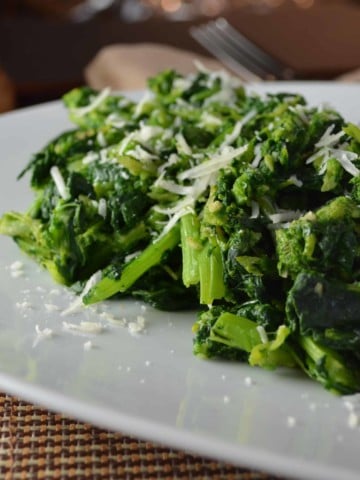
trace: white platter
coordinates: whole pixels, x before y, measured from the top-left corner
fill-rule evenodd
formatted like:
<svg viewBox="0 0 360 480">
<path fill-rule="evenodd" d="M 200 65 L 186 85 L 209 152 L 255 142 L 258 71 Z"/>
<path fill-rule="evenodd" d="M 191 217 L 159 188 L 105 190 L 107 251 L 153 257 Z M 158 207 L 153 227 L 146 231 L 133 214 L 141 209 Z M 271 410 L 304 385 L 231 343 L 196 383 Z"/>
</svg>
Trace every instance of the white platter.
<svg viewBox="0 0 360 480">
<path fill-rule="evenodd" d="M 94 424 L 240 465 L 301 479 L 354 480 L 360 477 L 360 428 L 349 428 L 349 411 L 345 408 L 343 399 L 332 395 L 300 374 L 286 371 L 266 372 L 239 364 L 199 360 L 192 355 L 192 339 L 191 328 L 196 314 L 158 312 L 137 302 L 112 302 L 104 306 L 118 318 L 136 319 L 139 315 L 146 318 L 146 331 L 137 336 L 130 335 L 128 328 L 109 323 L 98 313 L 86 310 L 66 319 L 48 303 L 63 308 L 69 304 L 69 294 L 52 283 L 48 275 L 23 256 L 9 238 L 0 238 L 0 389 L 54 410 L 63 412 Z M 33 197 L 25 179 L 17 183 L 16 176 L 34 153 L 53 137 L 70 126 L 61 102 L 55 102 L 0 116 L 0 213 L 10 210 L 25 210 Z M 333 83 L 271 83 L 251 86 L 251 90 L 301 92 L 313 105 L 326 101 L 341 111 L 346 118 L 355 122 L 360 121 L 360 85 L 344 85 Z M 101 321 L 105 330 L 97 336 L 76 335 L 63 330 L 63 320 L 74 323 L 85 319 Z M 55 336 L 42 339 L 36 334 L 35 325 L 52 329 Z M 17 260 L 23 262 L 23 275 L 16 277 L 10 265 Z M 83 344 L 90 339 L 94 347 L 87 351 Z"/>
</svg>

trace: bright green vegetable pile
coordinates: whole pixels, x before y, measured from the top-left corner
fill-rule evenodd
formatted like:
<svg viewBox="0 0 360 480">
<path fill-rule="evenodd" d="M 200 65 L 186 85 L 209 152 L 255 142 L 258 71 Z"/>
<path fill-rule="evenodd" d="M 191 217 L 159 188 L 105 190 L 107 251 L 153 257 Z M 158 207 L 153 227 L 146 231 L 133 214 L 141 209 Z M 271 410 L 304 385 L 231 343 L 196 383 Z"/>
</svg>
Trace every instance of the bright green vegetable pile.
<svg viewBox="0 0 360 480">
<path fill-rule="evenodd" d="M 302 96 L 285 93 L 262 97 L 249 93 L 235 80 L 222 73 L 201 71 L 185 78 L 173 71 L 166 71 L 149 80 L 149 93 L 138 104 L 107 91 L 96 92 L 88 88 L 75 89 L 64 96 L 64 102 L 77 129 L 63 133 L 35 155 L 20 176 L 29 170 L 36 199 L 26 214 L 7 212 L 0 221 L 0 232 L 14 238 L 19 247 L 47 269 L 55 280 L 83 292 L 83 302 L 88 305 L 115 296 L 132 295 L 162 309 L 198 308 L 200 312 L 194 327 L 194 353 L 201 356 L 234 359 L 267 368 L 282 366 L 298 367 L 331 391 L 344 394 L 360 391 L 360 131 L 354 124 L 347 124 L 337 112 L 327 108 L 309 108 Z"/>
</svg>

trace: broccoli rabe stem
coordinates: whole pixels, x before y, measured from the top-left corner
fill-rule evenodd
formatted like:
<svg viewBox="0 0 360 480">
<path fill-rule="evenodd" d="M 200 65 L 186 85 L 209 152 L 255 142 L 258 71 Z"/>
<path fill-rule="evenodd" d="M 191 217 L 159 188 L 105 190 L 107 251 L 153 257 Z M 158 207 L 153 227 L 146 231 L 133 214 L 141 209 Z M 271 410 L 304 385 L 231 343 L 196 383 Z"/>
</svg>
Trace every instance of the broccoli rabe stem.
<svg viewBox="0 0 360 480">
<path fill-rule="evenodd" d="M 228 312 L 224 312 L 219 317 L 211 329 L 209 338 L 210 340 L 224 344 L 230 347 L 239 349 L 244 351 L 250 353 L 253 347 L 261 343 L 261 339 L 256 327 L 258 327 L 256 323 L 246 318 Z"/>
<path fill-rule="evenodd" d="M 183 269 L 183 282 L 186 287 L 200 283 L 200 303 L 208 305 L 212 304 L 214 300 L 222 299 L 225 295 L 224 272 L 223 261 L 220 247 L 215 236 L 211 235 L 203 246 L 200 237 L 200 221 L 195 213 L 190 213 L 182 217 L 181 222 L 181 238 Z"/>
<path fill-rule="evenodd" d="M 345 133 L 346 133 L 354 139 L 359 143 L 360 143 L 360 128 L 356 125 L 352 123 L 348 123 L 343 129 Z"/>
<path fill-rule="evenodd" d="M 269 339 L 266 331 L 261 332 L 261 328 L 258 323 L 241 315 L 228 312 L 223 312 L 216 318 L 222 307 L 213 307 L 212 309 L 201 315 L 198 321 L 194 326 L 194 331 L 196 334 L 194 345 L 194 353 L 206 358 L 215 357 L 223 357 L 226 352 L 228 358 L 237 358 L 236 355 L 240 358 L 247 359 L 250 365 L 255 366 L 260 366 L 267 369 L 274 369 L 281 366 L 290 367 L 298 366 L 291 348 L 286 342 L 287 338 L 290 334 L 289 328 L 284 325 L 280 325 L 275 332 L 269 332 Z"/>
<path fill-rule="evenodd" d="M 275 338 L 264 343 L 260 343 L 253 348 L 249 357 L 249 364 L 253 366 L 259 366 L 268 369 L 274 369 L 280 366 L 289 367 L 293 368 L 297 366 L 293 351 L 289 344 L 285 342 L 290 334 L 290 329 L 284 325 L 280 325 L 275 334 Z"/>
<path fill-rule="evenodd" d="M 359 374 L 346 363 L 341 354 L 327 347 L 321 345 L 314 341 L 311 337 L 303 336 L 298 336 L 298 342 L 305 354 L 305 358 L 297 358 L 299 364 L 306 373 L 312 378 L 316 380 L 329 390 L 336 394 L 349 394 L 359 390 L 360 386 L 360 381 Z"/>
<path fill-rule="evenodd" d="M 199 257 L 202 247 L 200 237 L 200 223 L 198 217 L 195 213 L 189 213 L 181 218 L 180 228 L 181 234 L 182 259 L 183 267 L 182 277 L 184 285 L 187 287 L 198 284 L 200 280 L 199 267 Z"/>
<path fill-rule="evenodd" d="M 154 266 L 160 263 L 165 253 L 178 245 L 180 241 L 180 228 L 177 224 L 176 226 L 142 251 L 138 256 L 124 267 L 119 278 L 112 278 L 108 276 L 104 276 L 83 298 L 83 304 L 92 304 L 106 299 L 120 292 L 125 292 L 145 273 Z"/>
<path fill-rule="evenodd" d="M 215 237 L 210 237 L 204 247 L 199 256 L 200 299 L 200 304 L 212 305 L 213 301 L 221 299 L 225 296 L 224 271 L 222 255 L 220 248 Z"/>
</svg>

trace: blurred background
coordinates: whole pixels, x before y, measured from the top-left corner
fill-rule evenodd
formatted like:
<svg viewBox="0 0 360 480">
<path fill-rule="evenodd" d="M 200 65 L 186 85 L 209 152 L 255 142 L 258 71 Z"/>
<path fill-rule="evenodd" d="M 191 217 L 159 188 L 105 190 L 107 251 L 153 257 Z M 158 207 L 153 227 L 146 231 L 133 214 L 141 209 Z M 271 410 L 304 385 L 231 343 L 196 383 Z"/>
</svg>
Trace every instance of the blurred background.
<svg viewBox="0 0 360 480">
<path fill-rule="evenodd" d="M 2 110 L 29 105 L 57 98 L 70 88 L 84 83 L 83 70 L 88 63 L 103 46 L 116 43 L 154 42 L 172 45 L 199 53 L 207 54 L 189 35 L 190 26 L 218 16 L 224 16 L 247 37 L 286 64 L 294 68 L 301 79 L 331 79 L 360 65 L 360 0 L 124 0 L 0 0 L 0 69 L 12 83 L 6 82 L 0 90 L 0 100 L 3 104 Z M 8 102 L 4 102 L 6 93 Z"/>
</svg>

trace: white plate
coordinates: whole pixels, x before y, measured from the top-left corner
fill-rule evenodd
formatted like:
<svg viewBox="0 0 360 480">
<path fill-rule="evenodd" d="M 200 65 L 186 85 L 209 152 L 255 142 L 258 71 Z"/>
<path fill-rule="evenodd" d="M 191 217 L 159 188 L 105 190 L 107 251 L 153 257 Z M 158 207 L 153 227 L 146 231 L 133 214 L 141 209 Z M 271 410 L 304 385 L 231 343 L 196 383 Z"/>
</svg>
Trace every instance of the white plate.
<svg viewBox="0 0 360 480">
<path fill-rule="evenodd" d="M 238 364 L 201 360 L 193 356 L 191 327 L 196 314 L 158 312 L 137 302 L 112 302 L 108 308 L 119 318 L 136 319 L 138 315 L 146 317 L 146 332 L 136 336 L 131 336 L 127 328 L 110 324 L 96 313 L 87 311 L 65 319 L 58 311 L 48 311 L 47 303 L 63 307 L 69 303 L 69 295 L 52 283 L 48 275 L 23 256 L 9 238 L 0 238 L 0 388 L 46 407 L 69 414 L 98 425 L 240 465 L 305 479 L 354 480 L 360 477 L 360 429 L 348 426 L 349 411 L 345 408 L 343 399 L 334 396 L 300 374 L 288 371 L 268 372 Z M 26 179 L 16 183 L 15 177 L 28 161 L 31 153 L 36 151 L 54 136 L 69 127 L 65 112 L 59 101 L 0 116 L 0 149 L 1 167 L 0 186 L 1 214 L 9 209 L 24 210 L 32 199 Z M 313 103 L 328 102 L 341 111 L 348 119 L 356 122 L 360 120 L 360 85 L 347 86 L 327 83 L 254 85 L 255 90 L 301 92 Z M 94 348 L 84 351 L 84 345 L 91 337 L 71 334 L 62 329 L 62 321 L 75 322 L 86 319 L 100 321 L 105 327 L 104 332 L 91 338 Z M 24 275 L 14 279 L 10 265 L 19 258 L 24 264 Z M 34 326 L 51 328 L 55 335 L 47 339 L 38 339 Z"/>
</svg>

